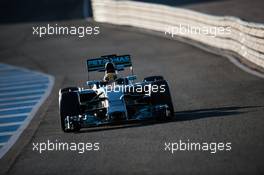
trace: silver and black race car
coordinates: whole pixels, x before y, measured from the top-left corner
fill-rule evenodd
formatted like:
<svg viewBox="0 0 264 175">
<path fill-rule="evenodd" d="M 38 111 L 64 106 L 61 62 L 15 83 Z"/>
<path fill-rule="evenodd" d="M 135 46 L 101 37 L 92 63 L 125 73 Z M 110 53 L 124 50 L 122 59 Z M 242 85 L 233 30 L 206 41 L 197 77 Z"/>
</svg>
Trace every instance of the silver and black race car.
<svg viewBox="0 0 264 175">
<path fill-rule="evenodd" d="M 174 110 L 168 84 L 166 80 L 164 80 L 162 76 L 153 76 L 144 78 L 144 80 L 139 82 L 135 82 L 136 77 L 133 73 L 133 69 L 130 55 L 109 55 L 87 60 L 88 77 L 87 86 L 86 88 L 74 87 L 69 87 L 61 89 L 59 93 L 59 104 L 62 130 L 65 132 L 74 132 L 78 131 L 82 128 L 89 127 L 112 124 L 116 122 L 118 123 L 128 121 L 147 120 L 151 119 L 164 120 L 170 119 L 174 114 Z M 131 75 L 122 77 L 117 77 L 114 81 L 96 80 L 89 81 L 89 73 L 93 71 L 104 72 L 106 68 L 106 63 L 111 63 L 115 66 L 115 71 L 123 71 L 129 67 L 131 71 Z"/>
</svg>

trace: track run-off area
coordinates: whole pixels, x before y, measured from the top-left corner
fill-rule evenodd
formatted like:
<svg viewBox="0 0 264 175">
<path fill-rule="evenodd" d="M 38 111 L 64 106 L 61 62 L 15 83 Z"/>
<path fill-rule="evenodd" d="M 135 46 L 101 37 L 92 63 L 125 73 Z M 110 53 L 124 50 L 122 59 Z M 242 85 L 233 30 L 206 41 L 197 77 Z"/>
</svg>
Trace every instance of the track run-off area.
<svg viewBox="0 0 264 175">
<path fill-rule="evenodd" d="M 53 79 L 51 76 L 36 72 L 4 64 L 0 64 L 0 159 L 6 153 L 15 142 L 20 135 L 27 126 L 30 121 L 35 114 L 39 107 L 49 94 L 53 85 Z"/>
</svg>

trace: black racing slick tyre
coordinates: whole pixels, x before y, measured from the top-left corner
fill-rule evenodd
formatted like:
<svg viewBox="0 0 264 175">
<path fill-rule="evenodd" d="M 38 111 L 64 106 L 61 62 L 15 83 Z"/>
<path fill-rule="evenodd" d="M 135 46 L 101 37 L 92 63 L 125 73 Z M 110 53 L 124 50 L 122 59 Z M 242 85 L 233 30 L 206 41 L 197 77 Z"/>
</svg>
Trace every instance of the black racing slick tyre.
<svg viewBox="0 0 264 175">
<path fill-rule="evenodd" d="M 164 116 L 157 118 L 160 120 L 164 120 L 171 119 L 174 115 L 174 109 L 172 100 L 168 84 L 166 80 L 158 80 L 160 81 L 156 81 L 152 82 L 152 88 L 154 85 L 159 87 L 159 91 L 155 92 L 152 91 L 151 94 L 151 101 L 152 105 L 167 105 L 168 107 L 169 112 L 168 116 Z"/>
<path fill-rule="evenodd" d="M 150 77 L 146 77 L 145 76 L 144 81 L 151 82 L 155 81 L 164 80 L 163 76 L 148 76 Z"/>
<path fill-rule="evenodd" d="M 61 123 L 61 127 L 64 132 L 72 132 L 79 131 L 80 129 L 80 127 L 78 123 L 76 122 L 72 122 L 72 124 L 70 128 L 66 128 L 66 123 L 65 121 L 67 116 L 77 116 L 81 114 L 81 110 L 79 101 L 78 92 L 65 92 L 60 94 L 59 103 L 60 111 Z"/>
</svg>

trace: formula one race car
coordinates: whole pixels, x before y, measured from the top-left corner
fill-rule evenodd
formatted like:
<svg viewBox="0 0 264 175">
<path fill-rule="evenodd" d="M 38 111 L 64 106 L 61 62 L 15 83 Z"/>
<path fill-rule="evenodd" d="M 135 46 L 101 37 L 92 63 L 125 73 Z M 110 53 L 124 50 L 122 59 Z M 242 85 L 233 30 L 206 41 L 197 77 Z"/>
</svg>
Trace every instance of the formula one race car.
<svg viewBox="0 0 264 175">
<path fill-rule="evenodd" d="M 72 132 L 79 131 L 81 128 L 112 124 L 116 122 L 118 123 L 126 121 L 139 121 L 151 119 L 164 120 L 170 119 L 174 114 L 174 109 L 167 81 L 161 76 L 153 76 L 144 78 L 144 80 L 139 82 L 135 82 L 136 77 L 133 73 L 133 69 L 130 55 L 123 55 L 119 56 L 115 55 L 109 55 L 87 60 L 88 77 L 87 88 L 71 87 L 61 89 L 59 93 L 59 102 L 61 122 L 61 127 L 64 132 Z M 105 77 L 101 80 L 95 80 L 89 81 L 89 73 L 94 72 L 105 72 Z M 131 75 L 123 77 L 119 77 L 117 73 L 119 71 L 123 71 L 129 67 L 131 71 Z"/>
</svg>

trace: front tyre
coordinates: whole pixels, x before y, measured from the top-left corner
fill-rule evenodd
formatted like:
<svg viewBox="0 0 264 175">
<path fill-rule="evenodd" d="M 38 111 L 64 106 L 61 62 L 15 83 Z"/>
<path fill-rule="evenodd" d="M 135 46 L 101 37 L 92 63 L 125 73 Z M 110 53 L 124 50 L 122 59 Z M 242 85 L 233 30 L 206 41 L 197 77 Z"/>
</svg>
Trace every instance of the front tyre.
<svg viewBox="0 0 264 175">
<path fill-rule="evenodd" d="M 78 92 L 63 92 L 65 93 L 61 93 L 59 99 L 59 103 L 61 122 L 61 127 L 64 132 L 72 132 L 79 131 L 80 129 L 80 125 L 78 122 L 78 121 L 72 119 L 72 117 L 78 118 L 78 117 L 81 113 L 80 105 L 79 101 L 79 97 Z"/>
<path fill-rule="evenodd" d="M 157 118 L 160 120 L 164 120 L 171 119 L 174 115 L 174 109 L 172 100 L 168 84 L 166 80 L 158 80 L 160 81 L 155 81 L 151 83 L 152 87 L 155 85 L 155 86 L 159 87 L 159 90 L 154 92 L 153 90 L 151 93 L 151 104 L 155 106 L 160 105 L 167 105 L 167 108 L 169 112 L 168 115 L 160 116 Z"/>
</svg>

